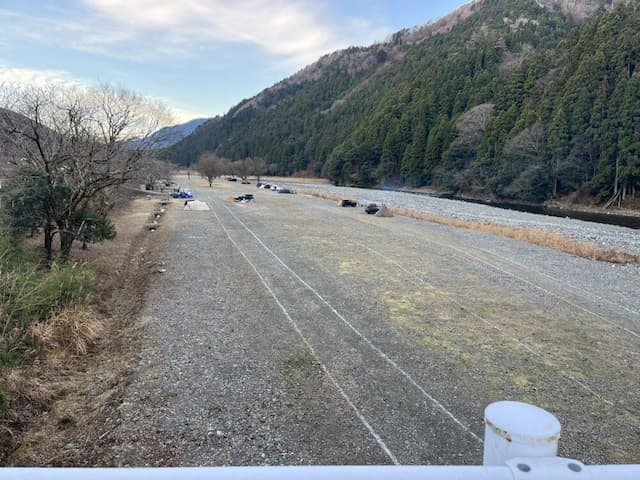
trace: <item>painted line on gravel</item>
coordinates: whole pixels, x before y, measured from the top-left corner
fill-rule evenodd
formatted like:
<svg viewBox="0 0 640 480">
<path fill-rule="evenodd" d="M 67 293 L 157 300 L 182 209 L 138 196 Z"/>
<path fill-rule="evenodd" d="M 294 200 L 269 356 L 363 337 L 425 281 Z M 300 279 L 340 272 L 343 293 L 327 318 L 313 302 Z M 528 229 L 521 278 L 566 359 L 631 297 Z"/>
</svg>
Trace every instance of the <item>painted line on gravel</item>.
<svg viewBox="0 0 640 480">
<path fill-rule="evenodd" d="M 637 338 L 640 338 L 640 334 L 597 313 L 564 297 L 532 282 L 514 273 L 508 271 L 494 264 L 460 248 L 430 239 L 421 238 L 411 235 L 419 241 L 431 243 L 457 252 L 468 258 L 483 264 L 509 277 L 513 278 L 534 288 L 567 304 L 601 320 L 614 327 L 622 330 L 632 335 Z M 480 249 L 479 250 L 492 256 L 503 260 L 509 263 L 514 263 L 493 253 Z M 382 230 L 389 230 L 388 228 L 382 227 L 378 224 L 377 226 Z M 366 221 L 368 225 L 376 225 L 375 223 Z M 634 355 L 638 355 L 638 353 L 632 352 L 628 352 Z M 558 280 L 558 283 L 563 283 Z"/>
<path fill-rule="evenodd" d="M 507 338 L 513 341 L 533 355 L 542 359 L 545 364 L 550 367 L 556 367 L 546 360 L 543 355 L 537 352 L 517 338 L 512 336 L 504 329 L 491 322 L 469 308 L 460 303 L 448 293 L 444 292 L 445 295 L 451 299 L 449 300 L 461 310 L 470 314 L 487 325 L 503 334 Z M 368 246 L 352 240 L 353 245 L 363 248 L 378 256 L 387 262 L 395 266 L 405 273 L 424 284 L 435 290 L 440 291 L 435 285 L 427 281 L 418 274 L 407 269 L 398 262 L 375 250 Z M 595 391 L 591 388 L 564 371 L 558 373 L 563 377 L 575 383 L 580 387 L 607 405 L 613 407 L 614 403 Z"/>
<path fill-rule="evenodd" d="M 573 290 L 578 292 L 585 293 L 594 298 L 626 311 L 636 316 L 640 317 L 640 311 L 629 308 L 623 304 L 612 301 L 607 298 L 586 290 L 580 288 L 566 281 L 563 281 L 553 276 L 546 273 L 526 266 L 515 261 L 494 253 L 492 253 L 478 247 L 473 247 L 483 252 L 492 255 L 505 262 L 510 263 L 523 269 L 531 271 L 537 274 L 548 278 L 562 286 L 568 287 Z M 637 323 L 636 320 L 631 319 L 632 323 Z"/>
<path fill-rule="evenodd" d="M 390 450 L 380 436 L 368 422 L 360 411 L 351 400 L 330 372 L 326 366 L 320 359 L 313 347 L 303 334 L 299 327 L 274 292 L 265 279 L 245 253 L 231 236 L 219 217 L 215 211 L 213 211 L 216 219 L 230 241 L 254 271 L 264 286 L 298 335 L 301 339 L 323 371 L 338 391 L 340 395 L 354 412 L 359 420 L 372 436 L 378 445 L 395 465 L 401 465 L 396 457 Z"/>
<path fill-rule="evenodd" d="M 640 339 L 640 334 L 601 315 L 562 296 L 534 283 L 514 273 L 508 271 L 488 261 L 467 252 L 454 246 L 448 246 L 448 248 L 452 249 L 464 255 L 488 266 L 502 273 L 543 292 L 548 295 L 556 298 L 575 308 L 576 308 L 609 324 L 614 327 L 622 330 Z M 437 242 L 429 240 L 429 241 L 438 245 L 447 247 L 447 245 Z M 499 258 L 497 255 L 490 254 Z"/>
<path fill-rule="evenodd" d="M 342 321 L 346 325 L 374 351 L 396 370 L 412 385 L 438 408 L 443 414 L 449 418 L 476 441 L 482 445 L 483 440 L 475 434 L 468 426 L 463 423 L 438 400 L 427 392 L 424 388 L 415 381 L 412 376 L 401 367 L 355 327 L 341 314 L 318 292 L 292 269 L 276 254 L 241 220 L 225 205 L 224 207 L 235 220 L 256 239 L 256 241 L 306 288 L 310 291 Z"/>
</svg>

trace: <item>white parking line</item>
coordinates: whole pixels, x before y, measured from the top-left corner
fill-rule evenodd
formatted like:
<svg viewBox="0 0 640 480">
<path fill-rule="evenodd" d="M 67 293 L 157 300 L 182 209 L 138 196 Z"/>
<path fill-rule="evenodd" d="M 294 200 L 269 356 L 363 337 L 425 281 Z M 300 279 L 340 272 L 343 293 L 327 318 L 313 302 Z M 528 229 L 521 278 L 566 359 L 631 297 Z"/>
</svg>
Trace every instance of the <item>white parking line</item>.
<svg viewBox="0 0 640 480">
<path fill-rule="evenodd" d="M 554 297 L 572 307 L 580 310 L 609 324 L 615 328 L 622 330 L 637 338 L 640 338 L 640 333 L 637 332 L 606 318 L 602 315 L 574 302 L 567 298 L 532 282 L 514 273 L 508 271 L 494 264 L 460 248 L 431 239 L 423 238 L 410 235 L 422 242 L 426 242 L 455 251 L 464 256 L 477 262 L 485 265 L 490 268 L 525 284 L 544 293 L 549 296 Z M 503 261 L 517 265 L 513 262 L 496 254 L 477 247 L 467 246 L 473 248 Z M 375 225 L 382 230 L 388 231 L 390 228 L 383 227 L 372 222 L 364 221 L 367 225 Z M 636 352 L 624 350 L 635 356 L 640 355 Z M 559 283 L 563 283 L 558 280 Z"/>
<path fill-rule="evenodd" d="M 242 221 L 225 205 L 224 207 L 235 220 L 256 239 L 258 243 L 304 286 L 310 291 L 342 321 L 346 325 L 372 349 L 397 371 L 411 384 L 436 406 L 437 408 L 480 444 L 484 441 L 471 431 L 469 427 L 463 423 L 438 400 L 430 394 L 414 380 L 412 376 L 403 369 L 393 360 L 356 328 L 341 314 L 319 293 L 293 270 L 278 256 Z"/>
<path fill-rule="evenodd" d="M 543 355 L 537 352 L 527 345 L 515 337 L 511 335 L 502 328 L 473 311 L 460 303 L 448 293 L 444 292 L 446 296 L 450 298 L 451 303 L 455 305 L 461 310 L 468 313 L 492 328 L 500 332 L 507 338 L 513 341 L 533 355 L 539 358 L 548 366 L 555 367 L 546 360 Z M 353 245 L 363 248 L 378 256 L 389 263 L 395 266 L 405 273 L 427 286 L 435 290 L 439 291 L 435 285 L 427 281 L 416 273 L 410 271 L 404 267 L 398 262 L 373 249 L 368 246 L 352 240 Z M 568 373 L 561 371 L 558 373 L 563 377 L 573 382 L 600 400 L 608 406 L 613 407 L 614 403 L 598 393 Z"/>
<path fill-rule="evenodd" d="M 364 417 L 360 411 L 351 400 L 330 372 L 326 366 L 320 359 L 313 347 L 303 334 L 297 324 L 275 294 L 269 285 L 261 274 L 245 253 L 231 236 L 219 217 L 215 211 L 213 212 L 219 224 L 231 242 L 251 267 L 282 312 L 313 356 L 325 374 L 333 384 L 341 396 L 354 412 L 359 420 L 368 431 L 380 447 L 395 465 L 400 465 L 399 461 L 386 445 L 380 436 Z"/>
</svg>

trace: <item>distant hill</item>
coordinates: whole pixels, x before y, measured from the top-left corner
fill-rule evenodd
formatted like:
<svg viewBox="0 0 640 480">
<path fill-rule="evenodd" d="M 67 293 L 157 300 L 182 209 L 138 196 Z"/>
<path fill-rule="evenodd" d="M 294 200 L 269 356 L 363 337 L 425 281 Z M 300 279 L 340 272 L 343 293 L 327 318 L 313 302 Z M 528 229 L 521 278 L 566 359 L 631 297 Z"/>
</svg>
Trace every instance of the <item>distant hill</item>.
<svg viewBox="0 0 640 480">
<path fill-rule="evenodd" d="M 537 201 L 578 192 L 603 202 L 615 195 L 633 195 L 640 186 L 640 117 L 640 85 L 640 14 L 637 1 L 584 0 L 476 0 L 434 23 L 397 32 L 387 42 L 335 52 L 231 109 L 225 116 L 208 123 L 166 151 L 168 157 L 181 164 L 193 163 L 207 149 L 229 158 L 264 157 L 278 174 L 307 173 L 324 176 L 340 184 L 429 186 L 478 196 Z"/>
<path fill-rule="evenodd" d="M 9 136 L 0 128 L 0 177 L 11 171 L 14 167 L 13 163 L 25 153 L 16 145 L 17 138 Z M 5 122 L 8 124 L 20 124 L 24 125 L 29 120 L 22 115 L 7 109 L 0 108 L 0 122 Z"/>
<path fill-rule="evenodd" d="M 160 149 L 170 147 L 195 131 L 200 126 L 210 119 L 204 118 L 200 118 L 198 119 L 194 119 L 182 124 L 163 128 L 153 135 L 155 148 Z"/>
</svg>

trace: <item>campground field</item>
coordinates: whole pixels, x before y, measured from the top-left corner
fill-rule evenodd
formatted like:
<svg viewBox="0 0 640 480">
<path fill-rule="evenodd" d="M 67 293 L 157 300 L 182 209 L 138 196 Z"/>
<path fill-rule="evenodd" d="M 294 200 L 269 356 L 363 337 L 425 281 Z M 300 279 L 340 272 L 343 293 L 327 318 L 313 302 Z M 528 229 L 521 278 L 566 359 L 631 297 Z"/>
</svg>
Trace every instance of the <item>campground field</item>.
<svg viewBox="0 0 640 480">
<path fill-rule="evenodd" d="M 166 273 L 152 289 L 143 317 L 144 333 L 140 355 L 125 394 L 126 404 L 106 427 L 109 446 L 99 453 L 100 462 L 119 465 L 404 464 L 476 464 L 481 462 L 484 407 L 497 400 L 522 400 L 553 411 L 563 426 L 560 453 L 590 463 L 640 462 L 640 306 L 637 265 L 619 266 L 584 259 L 510 239 L 401 217 L 375 218 L 356 208 L 340 208 L 333 202 L 304 195 L 285 195 L 219 180 L 211 190 L 202 180 L 180 178 L 211 210 L 185 211 L 177 200 L 169 214 L 173 230 L 162 260 Z M 252 203 L 234 203 L 229 197 L 247 192 L 256 195 Z"/>
</svg>

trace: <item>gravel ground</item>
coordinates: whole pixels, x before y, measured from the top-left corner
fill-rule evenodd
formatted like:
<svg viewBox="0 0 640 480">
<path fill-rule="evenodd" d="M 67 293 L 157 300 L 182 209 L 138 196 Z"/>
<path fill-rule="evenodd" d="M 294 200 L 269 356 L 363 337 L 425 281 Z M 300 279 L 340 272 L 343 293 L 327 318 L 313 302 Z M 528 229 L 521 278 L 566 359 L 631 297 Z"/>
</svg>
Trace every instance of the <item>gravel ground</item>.
<svg viewBox="0 0 640 480">
<path fill-rule="evenodd" d="M 562 233 L 577 240 L 594 243 L 606 248 L 618 249 L 640 256 L 640 231 L 632 229 L 572 219 L 533 214 L 453 200 L 442 199 L 421 195 L 400 192 L 382 191 L 332 186 L 328 184 L 282 183 L 282 186 L 308 192 L 328 193 L 366 201 L 374 201 L 393 206 L 441 216 L 476 222 L 494 222 L 512 226 L 537 228 Z"/>
<path fill-rule="evenodd" d="M 404 218 L 375 219 L 356 209 L 340 209 L 332 202 L 300 195 L 280 195 L 241 185 L 216 184 L 212 191 L 193 181 L 197 198 L 210 204 L 211 212 L 172 212 L 177 226 L 164 259 L 167 274 L 152 292 L 145 313 L 146 332 L 138 366 L 119 410 L 121 419 L 110 433 L 113 465 L 234 465 L 355 464 L 480 464 L 483 408 L 495 400 L 514 399 L 539 405 L 557 414 L 563 426 L 561 453 L 591 463 L 639 463 L 640 425 L 640 303 L 637 297 L 638 266 L 613 267 L 508 239 Z M 256 194 L 256 201 L 248 205 L 228 203 L 228 196 L 244 191 Z M 509 218 L 527 214 L 498 210 Z"/>
</svg>

